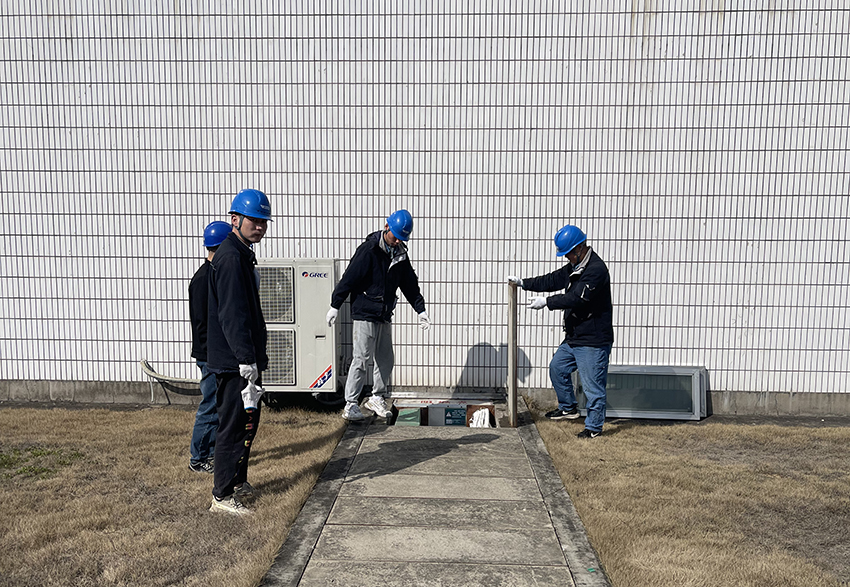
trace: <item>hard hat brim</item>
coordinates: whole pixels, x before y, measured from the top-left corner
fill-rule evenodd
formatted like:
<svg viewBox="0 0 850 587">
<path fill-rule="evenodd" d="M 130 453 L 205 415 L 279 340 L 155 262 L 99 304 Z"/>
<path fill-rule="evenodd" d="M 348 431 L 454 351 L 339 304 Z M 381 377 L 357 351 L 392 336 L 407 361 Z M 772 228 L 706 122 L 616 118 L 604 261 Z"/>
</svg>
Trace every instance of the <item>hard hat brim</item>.
<svg viewBox="0 0 850 587">
<path fill-rule="evenodd" d="M 269 222 L 273 222 L 273 219 L 269 216 L 261 216 L 245 214 L 245 213 L 233 210 L 231 210 L 228 214 L 235 214 L 246 217 L 250 218 L 255 219 L 265 220 Z"/>
<path fill-rule="evenodd" d="M 409 234 L 407 237 L 401 236 L 398 234 L 390 226 L 390 232 L 399 240 L 403 242 L 407 242 L 409 239 Z"/>
</svg>

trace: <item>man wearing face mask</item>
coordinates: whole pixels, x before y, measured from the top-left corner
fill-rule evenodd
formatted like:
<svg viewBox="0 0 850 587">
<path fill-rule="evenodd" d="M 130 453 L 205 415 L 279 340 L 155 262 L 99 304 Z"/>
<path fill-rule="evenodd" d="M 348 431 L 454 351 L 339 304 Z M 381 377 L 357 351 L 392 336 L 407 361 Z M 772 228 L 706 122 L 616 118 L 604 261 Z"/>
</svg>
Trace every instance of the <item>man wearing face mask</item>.
<svg viewBox="0 0 850 587">
<path fill-rule="evenodd" d="M 348 375 L 345 388 L 346 405 L 342 417 L 352 422 L 365 419 L 358 403 L 365 379 L 367 363 L 373 358 L 373 394 L 363 406 L 385 419 L 391 413 L 384 398 L 394 363 L 391 332 L 391 318 L 397 302 L 397 290 L 401 289 L 404 296 L 418 314 L 420 327 L 427 331 L 431 324 L 414 270 L 408 257 L 406 244 L 412 232 L 413 220 L 408 210 L 399 210 L 388 216 L 383 230 L 370 234 L 355 252 L 345 272 L 332 294 L 331 307 L 326 315 L 329 327 L 335 322 L 339 309 L 350 294 L 353 325 L 353 359 Z"/>
<path fill-rule="evenodd" d="M 214 484 L 211 511 L 240 515 L 251 514 L 250 510 L 242 504 L 241 499 L 251 497 L 255 491 L 247 481 L 247 469 L 251 446 L 258 428 L 260 409 L 256 387 L 261 385 L 261 373 L 268 368 L 266 327 L 260 304 L 257 263 L 253 248 L 265 235 L 271 216 L 271 206 L 265 193 L 254 189 L 243 189 L 233 200 L 230 211 L 232 229 L 221 244 L 211 262 L 208 297 L 208 367 L 216 376 L 216 404 L 219 422 L 214 457 Z"/>
<path fill-rule="evenodd" d="M 613 342 L 613 312 L 609 271 L 605 263 L 587 244 L 587 237 L 577 226 L 566 225 L 557 232 L 554 238 L 558 256 L 567 256 L 568 264 L 553 272 L 538 277 L 524 278 L 509 276 L 508 281 L 526 290 L 538 292 L 566 291 L 562 294 L 545 297 L 531 297 L 528 309 L 563 310 L 565 338 L 554 354 L 549 367 L 550 377 L 558 399 L 558 408 L 547 413 L 546 417 L 555 420 L 580 418 L 570 374 L 578 370 L 587 400 L 587 416 L 585 420 L 585 429 L 578 434 L 579 438 L 594 438 L 602 433 L 607 399 L 606 389 L 609 358 Z"/>
</svg>

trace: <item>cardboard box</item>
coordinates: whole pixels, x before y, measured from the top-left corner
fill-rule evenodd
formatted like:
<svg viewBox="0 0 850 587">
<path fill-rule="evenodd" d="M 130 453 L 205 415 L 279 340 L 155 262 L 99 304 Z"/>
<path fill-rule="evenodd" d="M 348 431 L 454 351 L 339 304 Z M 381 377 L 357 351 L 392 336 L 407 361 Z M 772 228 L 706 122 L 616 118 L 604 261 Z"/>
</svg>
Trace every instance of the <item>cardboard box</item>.
<svg viewBox="0 0 850 587">
<path fill-rule="evenodd" d="M 490 414 L 489 418 L 491 427 L 496 427 L 495 408 L 494 404 L 473 404 L 467 405 L 465 417 L 467 426 L 470 426 L 474 413 L 483 408 L 487 408 Z"/>
</svg>

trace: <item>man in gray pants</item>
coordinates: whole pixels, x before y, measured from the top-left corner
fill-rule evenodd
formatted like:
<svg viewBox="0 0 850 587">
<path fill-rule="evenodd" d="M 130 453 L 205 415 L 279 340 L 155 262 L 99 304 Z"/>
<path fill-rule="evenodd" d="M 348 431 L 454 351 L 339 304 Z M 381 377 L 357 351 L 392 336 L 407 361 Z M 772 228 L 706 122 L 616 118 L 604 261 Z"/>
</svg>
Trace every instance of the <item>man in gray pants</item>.
<svg viewBox="0 0 850 587">
<path fill-rule="evenodd" d="M 431 324 L 419 286 L 417 277 L 409 260 L 405 243 L 409 238 L 414 224 L 409 211 L 399 210 L 388 216 L 384 229 L 370 234 L 357 249 L 340 281 L 332 294 L 331 305 L 326 317 L 329 327 L 335 322 L 340 308 L 350 294 L 353 325 L 353 359 L 348 375 L 345 390 L 346 405 L 342 417 L 353 422 L 365 418 L 359 407 L 359 397 L 363 387 L 368 362 L 374 359 L 373 382 L 373 393 L 364 406 L 380 417 L 387 417 L 391 413 L 384 399 L 394 364 L 391 329 L 391 318 L 397 302 L 397 292 L 399 288 L 419 316 L 419 325 L 424 330 L 429 329 Z"/>
</svg>

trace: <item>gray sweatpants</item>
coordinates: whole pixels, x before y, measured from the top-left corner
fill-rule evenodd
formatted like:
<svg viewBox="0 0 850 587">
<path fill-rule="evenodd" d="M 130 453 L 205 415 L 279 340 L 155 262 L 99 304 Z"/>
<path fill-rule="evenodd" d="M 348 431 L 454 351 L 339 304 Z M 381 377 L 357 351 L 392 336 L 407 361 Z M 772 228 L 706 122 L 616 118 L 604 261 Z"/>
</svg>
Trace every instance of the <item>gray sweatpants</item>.
<svg viewBox="0 0 850 587">
<path fill-rule="evenodd" d="M 345 387 L 345 398 L 347 402 L 357 402 L 366 379 L 366 369 L 370 360 L 374 360 L 373 377 L 373 394 L 382 396 L 386 394 L 388 384 L 394 365 L 394 355 L 392 346 L 391 323 L 376 323 L 357 320 L 353 320 L 353 359 L 349 370 Z"/>
</svg>

